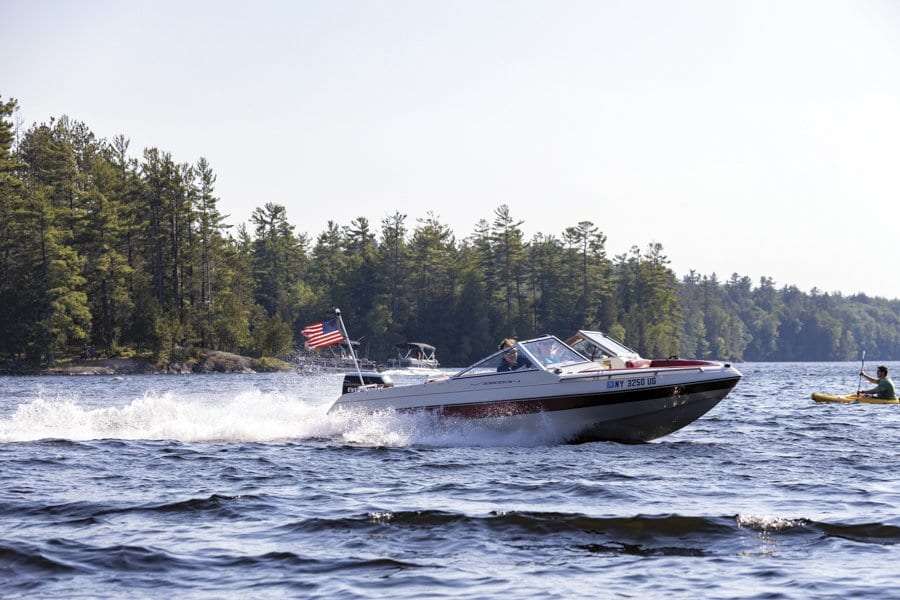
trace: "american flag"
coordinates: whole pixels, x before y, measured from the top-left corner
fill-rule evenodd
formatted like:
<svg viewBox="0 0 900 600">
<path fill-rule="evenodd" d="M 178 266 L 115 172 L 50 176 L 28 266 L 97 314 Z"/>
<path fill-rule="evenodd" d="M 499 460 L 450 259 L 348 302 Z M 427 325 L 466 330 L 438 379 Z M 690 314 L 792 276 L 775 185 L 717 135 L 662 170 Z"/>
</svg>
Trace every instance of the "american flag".
<svg viewBox="0 0 900 600">
<path fill-rule="evenodd" d="M 306 346 L 311 349 L 321 348 L 333 345 L 342 342 L 344 338 L 337 319 L 330 319 L 324 321 L 306 326 L 301 332 L 306 339 Z"/>
</svg>

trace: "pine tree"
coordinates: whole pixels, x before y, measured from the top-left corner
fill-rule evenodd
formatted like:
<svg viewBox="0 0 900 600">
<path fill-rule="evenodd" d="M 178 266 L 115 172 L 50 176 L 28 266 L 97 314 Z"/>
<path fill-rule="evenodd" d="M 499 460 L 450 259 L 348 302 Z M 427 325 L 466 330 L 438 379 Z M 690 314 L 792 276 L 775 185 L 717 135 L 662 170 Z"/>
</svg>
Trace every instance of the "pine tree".
<svg viewBox="0 0 900 600">
<path fill-rule="evenodd" d="M 568 249 L 570 258 L 566 263 L 571 274 L 566 280 L 574 300 L 570 309 L 573 318 L 570 323 L 571 328 L 586 327 L 590 328 L 603 327 L 611 321 L 609 296 L 610 292 L 609 277 L 610 265 L 605 252 L 606 237 L 591 221 L 581 221 L 576 226 L 567 228 L 563 234 L 563 240 Z"/>
<path fill-rule="evenodd" d="M 490 236 L 494 267 L 497 274 L 495 291 L 505 308 L 501 327 L 510 336 L 519 335 L 519 329 L 525 331 L 527 324 L 527 302 L 524 295 L 526 272 L 525 250 L 521 226 L 523 222 L 514 220 L 507 205 L 502 205 L 495 210 Z"/>
<path fill-rule="evenodd" d="M 529 245 L 529 272 L 532 301 L 532 332 L 537 333 L 559 332 L 572 330 L 571 307 L 571 300 L 566 297 L 565 275 L 563 268 L 566 259 L 562 245 L 556 236 L 540 234 L 534 236 Z M 574 324 L 576 329 L 581 323 Z"/>
<path fill-rule="evenodd" d="M 282 325 L 296 329 L 301 310 L 311 302 L 308 292 L 301 280 L 306 271 L 306 237 L 294 235 L 294 226 L 289 224 L 284 207 L 270 202 L 252 212 L 251 221 L 255 228 L 251 260 L 256 302 L 261 306 L 266 316 L 264 321 L 261 317 L 251 318 L 251 331 L 255 345 L 266 341 L 263 347 L 257 346 L 257 351 L 262 353 L 273 352 L 277 346 L 272 340 L 281 340 Z"/>
<path fill-rule="evenodd" d="M 312 286 L 316 291 L 316 302 L 313 308 L 312 321 L 320 318 L 336 307 L 346 306 L 344 293 L 345 281 L 343 277 L 346 271 L 346 258 L 344 233 L 337 223 L 329 221 L 326 226 L 326 230 L 317 236 L 316 241 L 311 253 L 308 278 Z"/>
<path fill-rule="evenodd" d="M 346 307 L 345 319 L 349 318 L 351 322 L 357 324 L 355 336 L 368 336 L 372 333 L 368 326 L 368 321 L 376 304 L 378 293 L 377 260 L 378 256 L 375 235 L 370 229 L 368 220 L 364 217 L 354 219 L 344 233 L 344 269 L 343 280 L 344 297 L 353 300 Z"/>
<path fill-rule="evenodd" d="M 199 275 L 197 299 L 200 307 L 197 327 L 200 334 L 201 345 L 205 347 L 213 347 L 213 316 L 217 311 L 219 285 L 214 287 L 214 281 L 225 274 L 222 266 L 226 243 L 221 233 L 230 227 L 226 224 L 227 215 L 222 215 L 218 208 L 218 199 L 215 195 L 216 176 L 206 159 L 201 156 L 194 169 L 198 184 L 195 196 L 195 211 L 197 223 L 197 249 L 194 260 L 197 264 Z M 232 338 L 229 343 L 233 346 L 238 342 Z"/>
<path fill-rule="evenodd" d="M 49 204 L 47 217 L 54 220 L 47 226 L 53 226 L 58 233 L 59 243 L 68 244 L 75 241 L 80 230 L 81 209 L 79 199 L 79 178 L 77 157 L 70 130 L 70 120 L 64 116 L 58 120 L 52 118 L 49 123 L 43 123 L 34 126 L 25 133 L 19 147 L 19 152 L 28 167 L 29 178 L 33 181 L 35 186 L 41 186 Z"/>
<path fill-rule="evenodd" d="M 459 290 L 455 300 L 451 319 L 458 332 L 456 342 L 447 357 L 459 364 L 469 364 L 482 357 L 486 351 L 494 347 L 496 340 L 491 331 L 489 314 L 486 309 L 491 303 L 491 295 L 485 283 L 483 273 L 479 267 L 480 263 L 477 250 L 471 246 L 465 245 L 459 250 Z"/>
<path fill-rule="evenodd" d="M 23 204 L 25 189 L 20 173 L 25 165 L 13 152 L 14 126 L 11 118 L 17 110 L 17 102 L 14 98 L 4 101 L 0 96 L 0 305 L 3 309 L 0 313 L 0 356 L 16 356 L 24 346 L 26 334 L 25 327 L 26 300 L 23 292 L 23 249 L 17 228 L 16 214 Z"/>
<path fill-rule="evenodd" d="M 456 332 L 448 313 L 454 302 L 456 281 L 455 272 L 456 253 L 455 240 L 448 226 L 442 223 L 436 214 L 429 212 L 425 218 L 418 219 L 410 244 L 409 278 L 412 296 L 413 320 L 407 332 L 412 341 L 430 341 L 440 347 L 451 349 Z"/>
<path fill-rule="evenodd" d="M 67 352 L 69 348 L 86 342 L 92 322 L 84 286 L 86 282 L 81 273 L 85 261 L 71 245 L 77 241 L 82 211 L 81 202 L 84 192 L 77 189 L 77 182 L 85 178 L 78 173 L 78 164 L 67 118 L 47 125 L 35 126 L 25 133 L 19 148 L 27 175 L 22 193 L 15 196 L 10 216 L 10 228 L 14 233 L 11 242 L 15 248 L 17 272 L 10 278 L 17 289 L 13 292 L 17 297 L 12 303 L 14 316 L 19 322 L 13 333 L 29 359 L 36 362 L 51 363 L 57 355 Z M 79 129 L 79 139 L 91 141 L 91 137 Z"/>
<path fill-rule="evenodd" d="M 133 305 L 129 289 L 129 281 L 133 270 L 128 264 L 127 258 L 118 251 L 124 234 L 118 218 L 122 212 L 116 194 L 118 190 L 118 176 L 115 165 L 98 155 L 91 164 L 90 188 L 84 192 L 82 203 L 85 211 L 84 221 L 86 225 L 79 246 L 85 257 L 84 275 L 87 283 L 86 290 L 92 315 L 92 328 L 91 339 L 94 346 L 101 348 L 108 354 L 113 353 L 120 343 L 122 334 L 132 313 Z"/>
<path fill-rule="evenodd" d="M 252 242 L 244 226 L 239 226 L 237 239 L 229 237 L 221 241 L 221 247 L 215 250 L 215 266 L 211 280 L 210 303 L 211 321 L 208 332 L 210 338 L 207 342 L 211 348 L 237 352 L 251 351 L 253 346 L 250 329 L 251 321 L 258 307 L 254 301 L 254 293 L 255 285 L 252 266 L 253 254 Z"/>
<path fill-rule="evenodd" d="M 380 241 L 377 247 L 377 270 L 375 274 L 377 281 L 378 296 L 369 318 L 369 331 L 372 338 L 369 348 L 383 356 L 390 353 L 395 344 L 405 341 L 408 326 L 411 321 L 412 310 L 411 291 L 408 278 L 410 257 L 407 239 L 406 214 L 395 212 L 382 219 Z"/>
</svg>

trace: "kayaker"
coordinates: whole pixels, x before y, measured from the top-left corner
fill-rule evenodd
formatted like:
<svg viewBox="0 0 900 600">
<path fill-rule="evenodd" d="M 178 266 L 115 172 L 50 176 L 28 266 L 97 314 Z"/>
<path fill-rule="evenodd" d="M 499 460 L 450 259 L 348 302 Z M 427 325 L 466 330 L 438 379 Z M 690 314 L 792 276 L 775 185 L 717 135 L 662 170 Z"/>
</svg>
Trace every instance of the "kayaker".
<svg viewBox="0 0 900 600">
<path fill-rule="evenodd" d="M 894 384 L 888 376 L 888 370 L 886 366 L 882 365 L 877 367 L 877 378 L 873 378 L 861 370 L 859 375 L 872 383 L 876 384 L 876 387 L 861 392 L 862 395 L 882 399 L 896 399 Z"/>
</svg>

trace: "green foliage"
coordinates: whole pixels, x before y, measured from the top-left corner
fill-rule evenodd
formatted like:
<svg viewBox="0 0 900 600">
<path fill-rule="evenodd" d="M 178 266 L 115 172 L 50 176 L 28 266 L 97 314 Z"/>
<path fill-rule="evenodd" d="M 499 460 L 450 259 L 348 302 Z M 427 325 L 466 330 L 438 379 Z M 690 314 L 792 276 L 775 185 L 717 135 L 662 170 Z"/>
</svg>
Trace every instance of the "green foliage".
<svg viewBox="0 0 900 600">
<path fill-rule="evenodd" d="M 273 356 L 284 355 L 292 349 L 293 343 L 293 337 L 292 330 L 289 324 L 282 320 L 281 316 L 277 314 L 270 316 L 260 313 L 254 321 L 252 333 L 252 352 L 259 356 Z"/>
<path fill-rule="evenodd" d="M 677 294 L 677 284 L 660 244 L 650 244 L 644 253 L 637 247 L 633 247 L 629 253 L 618 256 L 613 267 L 617 289 L 616 300 L 619 307 L 619 322 L 625 333 L 624 341 L 644 355 L 651 356 L 667 356 L 677 353 L 681 334 L 682 316 Z"/>
<path fill-rule="evenodd" d="M 253 370 L 257 372 L 289 372 L 295 370 L 295 365 L 269 356 L 264 356 L 251 363 Z"/>
<path fill-rule="evenodd" d="M 862 348 L 880 359 L 900 358 L 900 301 L 802 291 L 764 277 L 757 284 L 735 273 L 726 281 L 692 272 L 678 281 L 660 244 L 651 244 L 609 259 L 604 234 L 595 223 L 581 220 L 557 234 L 538 233 L 526 241 L 521 221 L 503 204 L 460 241 L 432 211 L 411 225 L 399 211 L 384 217 L 378 229 L 362 216 L 345 226 L 331 221 L 312 241 L 294 229 L 283 206 L 269 202 L 253 211 L 249 224 L 232 229 L 218 207 L 215 172 L 204 157 L 191 164 L 179 163 L 166 151 L 148 147 L 135 159 L 124 136 L 100 140 L 82 123 L 62 116 L 17 132 L 12 121 L 18 103 L 0 99 L 0 307 L 0 359 L 49 363 L 66 355 L 154 355 L 159 363 L 197 360 L 197 347 L 266 357 L 286 355 L 302 343 L 298 330 L 341 307 L 347 323 L 375 359 L 387 358 L 398 341 L 424 341 L 437 345 L 444 364 L 464 364 L 493 349 L 499 339 L 553 333 L 565 337 L 580 328 L 605 330 L 648 356 L 678 355 L 735 360 L 843 360 L 856 358 Z M 284 368 L 267 357 L 257 362 L 267 368 Z"/>
<path fill-rule="evenodd" d="M 84 262 L 73 249 L 52 243 L 49 253 L 49 260 L 46 270 L 46 284 L 45 297 L 48 304 L 46 317 L 40 322 L 39 336 L 50 357 L 65 350 L 70 345 L 82 342 L 87 339 L 91 316 L 87 303 L 87 294 L 82 290 L 86 280 L 80 275 Z"/>
<path fill-rule="evenodd" d="M 252 245 L 252 262 L 256 301 L 270 316 L 277 312 L 290 320 L 292 308 L 287 292 L 299 279 L 303 273 L 305 258 L 305 240 L 294 235 L 294 227 L 288 223 L 284 206 L 267 202 L 262 208 L 255 209 L 251 217 L 251 222 L 255 229 L 255 238 Z"/>
</svg>

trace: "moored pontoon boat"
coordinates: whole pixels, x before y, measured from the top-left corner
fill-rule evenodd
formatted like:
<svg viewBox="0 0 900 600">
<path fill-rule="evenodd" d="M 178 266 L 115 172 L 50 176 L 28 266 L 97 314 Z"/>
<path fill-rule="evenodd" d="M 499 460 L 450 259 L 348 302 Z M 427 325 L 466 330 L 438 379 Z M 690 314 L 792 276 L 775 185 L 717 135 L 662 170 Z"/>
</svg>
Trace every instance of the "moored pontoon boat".
<svg viewBox="0 0 900 600">
<path fill-rule="evenodd" d="M 388 367 L 398 369 L 420 368 L 429 369 L 435 369 L 439 367 L 439 363 L 435 356 L 436 348 L 428 344 L 417 342 L 404 342 L 396 345 L 398 352 L 398 357 L 388 361 Z"/>
<path fill-rule="evenodd" d="M 355 367 L 348 344 L 348 340 L 343 340 L 340 344 L 319 350 L 309 350 L 305 349 L 296 353 L 292 358 L 298 369 L 304 372 L 329 372 L 350 370 Z M 359 364 L 362 369 L 375 369 L 375 363 L 369 359 L 357 356 Z M 352 340 L 349 342 L 359 355 L 360 342 Z"/>
</svg>

